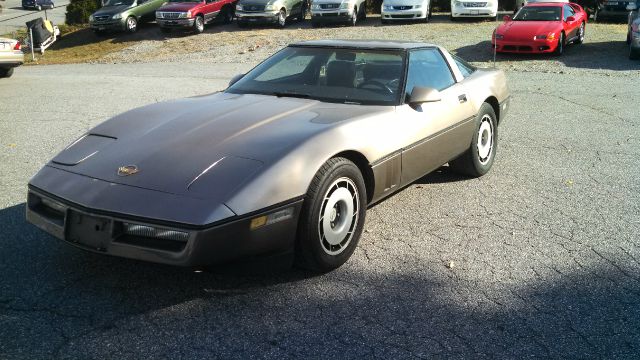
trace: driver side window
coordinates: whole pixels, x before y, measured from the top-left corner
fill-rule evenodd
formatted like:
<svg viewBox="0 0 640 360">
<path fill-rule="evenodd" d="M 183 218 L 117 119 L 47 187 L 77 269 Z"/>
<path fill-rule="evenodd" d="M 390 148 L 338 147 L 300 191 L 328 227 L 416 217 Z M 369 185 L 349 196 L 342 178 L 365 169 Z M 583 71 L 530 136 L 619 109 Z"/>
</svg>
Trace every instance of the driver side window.
<svg viewBox="0 0 640 360">
<path fill-rule="evenodd" d="M 455 81 L 447 63 L 438 49 L 433 48 L 431 49 L 422 49 L 409 52 L 409 61 L 406 88 L 406 94 L 410 94 L 415 86 L 433 88 L 440 91 L 453 85 Z"/>
<path fill-rule="evenodd" d="M 567 4 L 566 3 L 563 7 L 564 9 L 563 20 L 566 21 L 568 17 L 576 15 L 575 14 L 575 13 L 571 7 Z"/>
</svg>

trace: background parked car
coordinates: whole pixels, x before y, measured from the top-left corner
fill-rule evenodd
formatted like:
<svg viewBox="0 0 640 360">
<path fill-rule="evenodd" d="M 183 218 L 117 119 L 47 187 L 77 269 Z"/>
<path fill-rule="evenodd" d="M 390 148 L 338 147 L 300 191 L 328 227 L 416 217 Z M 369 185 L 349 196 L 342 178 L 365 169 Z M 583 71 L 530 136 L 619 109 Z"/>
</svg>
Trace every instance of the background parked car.
<svg viewBox="0 0 640 360">
<path fill-rule="evenodd" d="M 606 20 L 623 21 L 627 18 L 628 13 L 627 6 L 632 3 L 636 4 L 636 0 L 628 1 L 630 0 L 624 0 L 620 1 L 616 0 L 605 0 L 597 4 L 596 12 L 594 14 L 594 21 L 602 21 Z"/>
<path fill-rule="evenodd" d="M 586 27 L 587 17 L 586 13 L 580 5 L 573 3 L 551 2 L 530 3 L 519 9 L 513 19 L 509 16 L 504 17 L 505 22 L 496 29 L 492 37 L 492 42 L 497 52 L 520 53 L 554 53 L 560 56 L 564 51 L 565 45 L 571 43 L 581 44 L 584 40 Z"/>
<path fill-rule="evenodd" d="M 22 8 L 25 9 L 35 9 L 39 11 L 43 9 L 51 9 L 55 6 L 53 1 L 51 0 L 22 0 Z"/>
<path fill-rule="evenodd" d="M 137 31 L 138 23 L 142 21 L 151 21 L 155 19 L 155 12 L 166 0 L 107 0 L 103 7 L 90 16 L 89 21 L 91 29 L 98 34 L 107 31 L 126 31 L 132 33 Z"/>
<path fill-rule="evenodd" d="M 312 0 L 311 5 L 311 18 L 313 26 L 317 26 L 322 23 L 338 23 L 340 22 L 355 26 L 358 20 L 366 18 L 366 5 L 365 0 Z"/>
<path fill-rule="evenodd" d="M 17 40 L 6 38 L 0 38 L 0 78 L 13 76 L 12 75 L 15 67 L 22 65 L 24 62 L 24 55 L 21 49 L 21 43 Z"/>
<path fill-rule="evenodd" d="M 629 45 L 629 59 L 639 59 L 640 57 L 640 4 L 636 3 L 632 3 L 627 6 L 627 10 L 629 11 L 628 18 L 628 27 L 627 42 Z"/>
<path fill-rule="evenodd" d="M 386 23 L 391 20 L 410 20 L 421 19 L 427 22 L 432 15 L 431 0 L 384 0 L 381 7 L 381 19 L 382 23 Z"/>
<path fill-rule="evenodd" d="M 483 0 L 479 1 L 473 0 L 451 0 L 451 20 L 455 20 L 459 18 L 494 18 L 497 16 L 498 4 L 498 0 Z"/>
<path fill-rule="evenodd" d="M 269 23 L 276 24 L 280 27 L 284 27 L 289 19 L 295 18 L 299 21 L 303 21 L 307 10 L 307 0 L 240 0 L 236 6 L 235 11 L 238 26 L 243 27 L 250 23 Z"/>
<path fill-rule="evenodd" d="M 169 31 L 174 28 L 191 29 L 196 33 L 200 33 L 204 30 L 204 26 L 218 18 L 222 19 L 225 23 L 229 23 L 233 20 L 236 0 L 170 0 L 157 10 L 155 15 L 157 23 L 163 32 Z"/>
</svg>

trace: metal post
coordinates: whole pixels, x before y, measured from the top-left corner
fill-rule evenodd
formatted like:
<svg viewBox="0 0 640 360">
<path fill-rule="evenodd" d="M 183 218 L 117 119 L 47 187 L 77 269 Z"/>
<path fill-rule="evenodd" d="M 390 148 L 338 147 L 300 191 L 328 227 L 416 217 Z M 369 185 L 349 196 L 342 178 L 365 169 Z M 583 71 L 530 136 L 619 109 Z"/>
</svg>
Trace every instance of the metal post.
<svg viewBox="0 0 640 360">
<path fill-rule="evenodd" d="M 32 28 L 29 29 L 30 39 L 30 45 L 32 56 L 32 61 L 35 61 L 34 44 L 33 37 Z"/>
</svg>

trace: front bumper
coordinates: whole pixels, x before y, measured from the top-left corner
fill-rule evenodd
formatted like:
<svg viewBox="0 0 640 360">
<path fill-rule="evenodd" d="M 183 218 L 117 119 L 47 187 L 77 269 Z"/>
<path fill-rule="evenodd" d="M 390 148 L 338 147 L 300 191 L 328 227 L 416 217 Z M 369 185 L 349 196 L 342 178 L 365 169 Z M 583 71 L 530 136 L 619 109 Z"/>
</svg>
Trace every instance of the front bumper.
<svg viewBox="0 0 640 360">
<path fill-rule="evenodd" d="M 410 9 L 408 10 L 382 10 L 381 15 L 382 20 L 402 20 L 423 19 L 428 16 L 426 9 Z"/>
<path fill-rule="evenodd" d="M 121 19 L 113 20 L 98 22 L 90 22 L 90 28 L 95 31 L 121 31 L 125 30 L 125 20 Z"/>
<path fill-rule="evenodd" d="M 87 208 L 54 196 L 30 185 L 27 202 L 26 217 L 29 222 L 48 233 L 76 247 L 93 252 L 146 261 L 181 266 L 201 266 L 230 261 L 240 258 L 253 256 L 285 253 L 293 251 L 299 215 L 303 200 L 296 200 L 243 217 L 237 217 L 205 227 L 195 227 L 185 224 L 158 224 L 152 220 L 132 218 L 124 214 L 110 214 L 94 209 Z M 277 214 L 285 214 L 275 222 L 255 221 L 266 216 Z M 125 230 L 134 228 L 148 230 L 135 233 Z"/>
<path fill-rule="evenodd" d="M 180 19 L 160 19 L 156 18 L 156 22 L 160 27 L 167 28 L 189 28 L 193 27 L 195 20 L 195 18 Z"/>
<path fill-rule="evenodd" d="M 454 6 L 451 12 L 451 16 L 455 18 L 472 18 L 497 17 L 497 7 L 474 7 Z"/>
<path fill-rule="evenodd" d="M 279 11 L 267 12 L 248 12 L 240 11 L 236 10 L 235 14 L 237 18 L 237 21 L 247 23 L 251 22 L 252 23 L 275 23 L 278 21 Z"/>
<path fill-rule="evenodd" d="M 333 9 L 329 10 L 311 10 L 311 20 L 316 23 L 325 22 L 329 23 L 346 22 L 350 22 L 352 18 L 353 9 Z"/>
<path fill-rule="evenodd" d="M 546 40 L 517 41 L 507 40 L 497 40 L 491 44 L 496 48 L 496 52 L 505 53 L 550 53 L 555 51 L 557 46 L 557 40 L 548 41 Z"/>
</svg>

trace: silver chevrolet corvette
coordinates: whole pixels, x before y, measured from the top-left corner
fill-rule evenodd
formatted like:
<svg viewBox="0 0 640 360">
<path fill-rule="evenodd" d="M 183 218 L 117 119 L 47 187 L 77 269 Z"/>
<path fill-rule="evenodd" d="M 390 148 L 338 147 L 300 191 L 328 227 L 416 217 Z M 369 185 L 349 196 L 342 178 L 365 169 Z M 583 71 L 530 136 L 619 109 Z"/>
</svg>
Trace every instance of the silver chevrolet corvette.
<svg viewBox="0 0 640 360">
<path fill-rule="evenodd" d="M 95 127 L 59 153 L 35 175 L 29 184 L 27 220 L 47 232 L 80 248 L 113 255 L 175 265 L 199 266 L 259 255 L 293 254 L 298 265 L 318 271 L 328 271 L 341 265 L 352 255 L 364 228 L 366 208 L 448 162 L 451 169 L 475 178 L 488 172 L 495 160 L 498 142 L 498 127 L 507 113 L 510 96 L 503 71 L 476 68 L 438 46 L 414 42 L 384 41 L 322 41 L 298 42 L 283 49 L 246 74 L 234 77 L 226 91 L 146 106 L 123 113 Z"/>
</svg>

